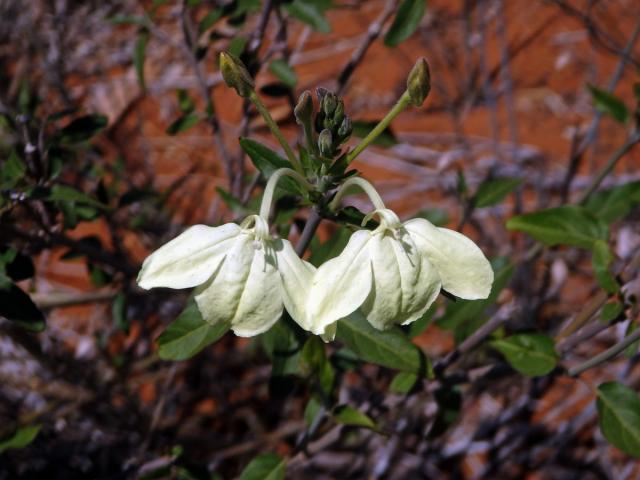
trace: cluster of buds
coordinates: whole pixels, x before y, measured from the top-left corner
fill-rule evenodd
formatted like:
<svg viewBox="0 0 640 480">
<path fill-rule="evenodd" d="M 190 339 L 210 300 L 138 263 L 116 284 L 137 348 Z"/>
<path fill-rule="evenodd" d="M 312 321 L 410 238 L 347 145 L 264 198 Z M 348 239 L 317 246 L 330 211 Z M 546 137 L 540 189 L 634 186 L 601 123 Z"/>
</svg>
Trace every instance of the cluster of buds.
<svg viewBox="0 0 640 480">
<path fill-rule="evenodd" d="M 321 156 L 328 158 L 334 157 L 338 151 L 339 147 L 349 138 L 353 130 L 352 123 L 349 117 L 345 115 L 344 106 L 344 102 L 337 95 L 323 88 L 317 88 L 316 93 L 320 106 L 314 121 L 315 129 L 318 134 L 318 148 Z"/>
<path fill-rule="evenodd" d="M 349 139 L 353 129 L 351 120 L 345 113 L 344 102 L 335 94 L 323 88 L 318 88 L 316 92 L 319 104 L 319 108 L 315 115 L 311 95 L 308 91 L 303 92 L 294 110 L 297 122 L 303 126 L 309 148 L 321 157 L 331 159 L 338 156 L 340 146 Z"/>
</svg>

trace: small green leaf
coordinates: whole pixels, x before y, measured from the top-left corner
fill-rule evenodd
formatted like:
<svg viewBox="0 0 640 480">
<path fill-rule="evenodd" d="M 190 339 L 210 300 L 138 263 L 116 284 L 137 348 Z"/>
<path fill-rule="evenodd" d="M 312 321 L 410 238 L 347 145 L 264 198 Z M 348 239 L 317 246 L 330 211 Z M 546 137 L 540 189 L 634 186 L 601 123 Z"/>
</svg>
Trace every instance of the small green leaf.
<svg viewBox="0 0 640 480">
<path fill-rule="evenodd" d="M 146 22 L 145 18 L 140 16 L 124 15 L 116 15 L 114 16 L 107 19 L 107 21 L 115 25 L 134 25 L 145 26 Z"/>
<path fill-rule="evenodd" d="M 616 300 L 606 303 L 603 307 L 601 313 L 601 321 L 604 323 L 608 323 L 617 318 L 623 311 L 624 307 L 622 303 Z"/>
<path fill-rule="evenodd" d="M 0 171 L 0 187 L 2 188 L 9 189 L 15 187 L 18 183 L 23 178 L 27 171 L 26 166 L 23 161 L 18 155 L 15 150 L 11 150 L 9 156 L 3 164 Z"/>
<path fill-rule="evenodd" d="M 546 335 L 535 333 L 525 333 L 513 335 L 503 339 L 491 341 L 491 345 L 503 354 L 511 366 L 522 374 L 529 376 L 539 376 L 546 375 L 554 369 L 557 363 L 558 358 L 553 340 Z"/>
<path fill-rule="evenodd" d="M 178 89 L 176 94 L 178 101 L 178 105 L 181 111 L 186 114 L 195 111 L 195 105 L 193 101 L 186 90 L 182 89 Z"/>
<path fill-rule="evenodd" d="M 336 421 L 342 424 L 351 426 L 362 427 L 374 430 L 379 430 L 376 424 L 370 417 L 356 409 L 348 405 L 342 405 L 336 407 L 333 412 L 334 417 Z"/>
<path fill-rule="evenodd" d="M 290 88 L 294 88 L 298 81 L 298 77 L 293 69 L 285 60 L 281 59 L 276 59 L 270 63 L 269 67 L 269 71 Z"/>
<path fill-rule="evenodd" d="M 204 321 L 200 313 L 194 300 L 191 297 L 183 311 L 168 327 L 158 338 L 158 342 L 159 348 L 158 353 L 161 358 L 167 360 L 184 360 L 192 357 L 201 351 L 205 347 L 221 338 L 229 329 L 230 325 L 223 323 L 212 325 Z"/>
<path fill-rule="evenodd" d="M 313 29 L 325 34 L 331 32 L 331 27 L 324 15 L 322 8 L 319 7 L 314 0 L 294 0 L 293 3 L 283 6 L 288 12 L 290 14 L 302 22 L 310 25 Z"/>
<path fill-rule="evenodd" d="M 594 243 L 597 239 L 606 240 L 609 233 L 607 225 L 583 207 L 574 205 L 565 205 L 563 206 L 512 217 L 507 223 L 507 228 L 511 230 L 522 231 L 529 234 L 539 241 L 549 246 L 558 245 L 569 245 L 591 250 Z"/>
<path fill-rule="evenodd" d="M 506 196 L 522 184 L 522 180 L 517 178 L 497 178 L 483 182 L 477 190 L 473 200 L 476 208 L 484 208 L 498 204 L 504 200 Z"/>
<path fill-rule="evenodd" d="M 114 298 L 111 307 L 112 319 L 117 328 L 122 331 L 128 332 L 129 328 L 129 325 L 126 313 L 126 298 L 124 292 L 118 292 Z"/>
<path fill-rule="evenodd" d="M 255 167 L 261 172 L 266 179 L 270 178 L 275 171 L 281 168 L 291 168 L 290 162 L 279 155 L 271 149 L 260 143 L 247 138 L 241 138 L 239 142 L 241 147 L 250 158 Z M 302 191 L 296 181 L 288 177 L 283 177 L 277 186 L 289 194 L 299 195 Z"/>
<path fill-rule="evenodd" d="M 20 449 L 26 447 L 34 441 L 43 425 L 37 425 L 31 425 L 18 428 L 17 431 L 8 438 L 0 441 L 0 454 L 9 449 Z"/>
<path fill-rule="evenodd" d="M 596 240 L 593 245 L 592 262 L 595 275 L 599 285 L 608 293 L 611 294 L 616 293 L 619 289 L 619 285 L 609 268 L 614 258 L 613 254 L 610 249 L 608 244 L 602 240 Z"/>
<path fill-rule="evenodd" d="M 50 193 L 46 196 L 46 200 L 55 201 L 76 202 L 75 203 L 88 205 L 103 209 L 109 208 L 108 207 L 95 199 L 75 189 L 75 188 L 60 184 L 56 184 L 51 189 Z"/>
<path fill-rule="evenodd" d="M 142 90 L 146 90 L 146 86 L 144 70 L 144 65 L 147 45 L 149 38 L 149 33 L 144 29 L 139 35 L 134 46 L 133 55 L 133 63 L 139 85 Z"/>
<path fill-rule="evenodd" d="M 87 141 L 107 126 L 108 120 L 106 116 L 98 115 L 87 115 L 75 119 L 60 131 L 61 139 L 62 142 L 72 144 Z"/>
<path fill-rule="evenodd" d="M 262 454 L 254 458 L 243 471 L 240 476 L 240 480 L 284 480 L 285 476 L 285 470 L 286 464 L 284 460 L 276 454 L 272 453 L 268 453 L 266 454 Z"/>
<path fill-rule="evenodd" d="M 597 408 L 599 416 L 599 424 L 604 437 L 612 444 L 629 455 L 640 458 L 640 398 L 635 391 L 618 382 L 607 382 L 598 386 L 597 393 Z"/>
<path fill-rule="evenodd" d="M 593 85 L 588 85 L 588 88 L 591 94 L 594 105 L 596 109 L 611 116 L 617 121 L 621 123 L 626 123 L 629 115 L 628 109 L 622 100 L 613 94 Z"/>
<path fill-rule="evenodd" d="M 27 330 L 34 332 L 42 332 L 45 328 L 45 319 L 42 313 L 33 302 L 29 296 L 15 284 L 11 284 L 6 288 L 0 289 L 0 316 L 4 317 L 10 321 Z"/>
<path fill-rule="evenodd" d="M 610 189 L 599 191 L 591 196 L 585 205 L 586 209 L 609 225 L 610 224 L 627 216 L 635 205 L 640 203 L 640 181 L 634 181 Z"/>
<path fill-rule="evenodd" d="M 166 129 L 166 133 L 170 135 L 175 135 L 181 132 L 185 131 L 194 126 L 201 120 L 196 113 L 188 113 L 181 116 L 177 119 Z"/>
<path fill-rule="evenodd" d="M 223 12 L 223 8 L 215 8 L 207 13 L 203 19 L 199 22 L 198 29 L 199 33 L 201 34 L 207 30 L 216 22 L 222 17 Z"/>
<path fill-rule="evenodd" d="M 361 360 L 390 368 L 412 373 L 431 378 L 433 374 L 432 367 L 429 361 L 424 355 L 406 336 L 399 328 L 393 328 L 384 332 L 377 330 L 369 324 L 361 312 L 357 311 L 339 321 L 336 337 L 346 345 L 351 350 L 356 353 Z"/>
<path fill-rule="evenodd" d="M 408 393 L 415 387 L 419 380 L 418 376 L 412 373 L 402 372 L 398 372 L 393 379 L 388 389 L 393 393 L 403 395 Z"/>
<path fill-rule="evenodd" d="M 385 36 L 384 41 L 385 45 L 389 47 L 396 46 L 411 36 L 416 31 L 424 15 L 426 8 L 427 0 L 403 0 L 398 9 L 396 15 L 392 24 Z"/>
<path fill-rule="evenodd" d="M 227 51 L 236 57 L 240 58 L 245 49 L 248 42 L 248 38 L 241 36 L 235 36 L 231 41 L 228 46 Z"/>
</svg>

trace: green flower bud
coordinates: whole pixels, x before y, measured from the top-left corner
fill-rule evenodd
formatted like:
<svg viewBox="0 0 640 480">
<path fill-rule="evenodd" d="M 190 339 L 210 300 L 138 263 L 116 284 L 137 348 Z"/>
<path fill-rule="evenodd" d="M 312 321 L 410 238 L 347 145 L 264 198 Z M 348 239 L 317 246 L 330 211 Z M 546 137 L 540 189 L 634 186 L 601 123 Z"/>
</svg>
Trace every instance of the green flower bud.
<svg viewBox="0 0 640 480">
<path fill-rule="evenodd" d="M 320 134 L 318 138 L 318 145 L 320 153 L 324 157 L 330 158 L 333 154 L 333 137 L 331 131 L 325 128 Z"/>
<path fill-rule="evenodd" d="M 322 98 L 322 109 L 324 113 L 327 117 L 332 117 L 337 106 L 338 100 L 335 94 L 329 92 Z"/>
<path fill-rule="evenodd" d="M 352 122 L 349 117 L 345 117 L 342 122 L 338 130 L 338 135 L 340 139 L 341 143 L 350 137 L 353 130 Z"/>
<path fill-rule="evenodd" d="M 294 109 L 294 115 L 298 124 L 304 125 L 311 122 L 311 117 L 313 113 L 313 102 L 309 91 L 304 91 L 300 96 L 296 105 Z"/>
<path fill-rule="evenodd" d="M 255 83 L 241 60 L 228 52 L 221 52 L 220 57 L 220 69 L 225 82 L 229 87 L 233 87 L 241 97 L 248 98 L 255 88 Z"/>
<path fill-rule="evenodd" d="M 340 98 L 337 105 L 333 115 L 333 120 L 335 124 L 336 125 L 340 125 L 342 121 L 344 118 L 345 110 L 344 103 Z"/>
<path fill-rule="evenodd" d="M 412 104 L 417 107 L 421 106 L 431 90 L 430 77 L 430 73 L 429 66 L 425 58 L 421 58 L 416 62 L 409 75 L 407 81 L 407 90 Z"/>
</svg>

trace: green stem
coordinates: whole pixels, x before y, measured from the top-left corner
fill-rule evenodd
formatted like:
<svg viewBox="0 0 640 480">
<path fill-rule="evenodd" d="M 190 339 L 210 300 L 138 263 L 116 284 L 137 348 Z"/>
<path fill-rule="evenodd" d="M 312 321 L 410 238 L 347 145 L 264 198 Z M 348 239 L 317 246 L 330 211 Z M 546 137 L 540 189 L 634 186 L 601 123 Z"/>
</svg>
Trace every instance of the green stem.
<svg viewBox="0 0 640 480">
<path fill-rule="evenodd" d="M 339 206 L 341 200 L 350 186 L 357 186 L 363 190 L 367 194 L 375 208 L 377 210 L 386 208 L 382 199 L 371 183 L 360 177 L 352 177 L 343 183 L 338 190 L 335 196 L 329 205 L 330 211 L 335 211 Z"/>
<path fill-rule="evenodd" d="M 636 143 L 640 142 L 640 133 L 636 133 L 629 137 L 622 146 L 615 151 L 606 164 L 594 179 L 582 195 L 578 203 L 583 205 L 597 189 L 609 173 L 613 170 L 617 163 Z"/>
<path fill-rule="evenodd" d="M 273 134 L 279 142 L 284 150 L 290 162 L 297 173 L 304 176 L 304 173 L 300 163 L 293 151 L 266 107 L 262 102 L 254 90 L 250 93 L 249 98 L 260 113 Z"/>
<path fill-rule="evenodd" d="M 371 143 L 388 127 L 392 120 L 408 107 L 411 103 L 410 97 L 408 91 L 405 91 L 396 104 L 379 123 L 347 156 L 347 163 L 351 162 Z"/>
<path fill-rule="evenodd" d="M 308 190 L 312 190 L 314 187 L 301 175 L 297 172 L 289 168 L 280 168 L 274 172 L 268 181 L 264 191 L 260 209 L 259 216 L 267 222 L 268 221 L 276 186 L 283 176 L 288 176 L 294 179 Z"/>
<path fill-rule="evenodd" d="M 589 369 L 613 358 L 626 349 L 626 348 L 640 339 L 640 329 L 633 332 L 620 342 L 589 360 L 578 366 L 568 370 L 568 374 L 571 376 L 576 376 Z"/>
</svg>

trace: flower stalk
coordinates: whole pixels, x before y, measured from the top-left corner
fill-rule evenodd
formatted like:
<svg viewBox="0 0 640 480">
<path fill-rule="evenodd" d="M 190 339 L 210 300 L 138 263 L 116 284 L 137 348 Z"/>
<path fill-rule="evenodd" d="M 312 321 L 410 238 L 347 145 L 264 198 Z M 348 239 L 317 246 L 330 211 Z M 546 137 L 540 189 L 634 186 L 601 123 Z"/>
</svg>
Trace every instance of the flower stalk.
<svg viewBox="0 0 640 480">
<path fill-rule="evenodd" d="M 295 180 L 308 191 L 314 188 L 304 177 L 294 170 L 287 168 L 282 168 L 275 171 L 269 179 L 265 188 L 259 214 L 262 219 L 268 222 L 269 215 L 270 213 L 276 186 L 282 177 L 289 176 Z"/>
<path fill-rule="evenodd" d="M 386 208 L 382 199 L 371 183 L 360 177 L 352 177 L 343 183 L 338 190 L 335 196 L 329 205 L 329 209 L 334 212 L 337 210 L 343 197 L 351 186 L 356 186 L 363 190 L 367 195 L 376 209 L 377 210 Z"/>
</svg>

